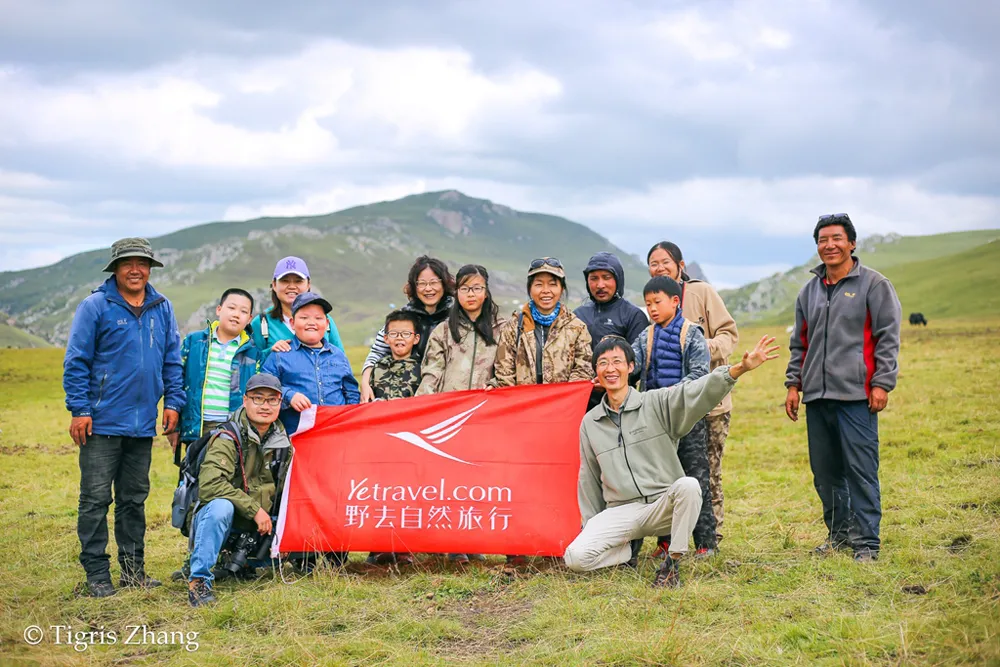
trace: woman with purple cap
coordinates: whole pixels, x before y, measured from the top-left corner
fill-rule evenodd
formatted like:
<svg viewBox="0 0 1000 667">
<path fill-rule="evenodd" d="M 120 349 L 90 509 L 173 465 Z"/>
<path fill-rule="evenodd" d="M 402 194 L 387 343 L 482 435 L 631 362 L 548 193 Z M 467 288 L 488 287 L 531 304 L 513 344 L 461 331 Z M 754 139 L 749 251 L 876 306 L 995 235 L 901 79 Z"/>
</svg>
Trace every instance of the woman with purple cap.
<svg viewBox="0 0 1000 667">
<path fill-rule="evenodd" d="M 272 307 L 258 316 L 252 323 L 252 338 L 256 347 L 266 353 L 273 351 L 285 352 L 289 350 L 291 340 L 294 336 L 291 326 L 292 305 L 298 295 L 311 291 L 311 286 L 309 270 L 304 260 L 294 256 L 289 256 L 277 261 L 270 289 Z M 345 350 L 332 316 L 327 315 L 329 325 L 326 338 L 332 345 Z"/>
</svg>

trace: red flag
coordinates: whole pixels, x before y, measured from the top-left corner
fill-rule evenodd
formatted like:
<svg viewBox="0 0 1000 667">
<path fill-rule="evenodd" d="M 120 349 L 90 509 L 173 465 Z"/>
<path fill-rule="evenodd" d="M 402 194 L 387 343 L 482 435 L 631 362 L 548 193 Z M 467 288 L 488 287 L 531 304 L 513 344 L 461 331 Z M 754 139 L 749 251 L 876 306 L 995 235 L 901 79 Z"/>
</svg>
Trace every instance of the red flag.
<svg viewBox="0 0 1000 667">
<path fill-rule="evenodd" d="M 316 408 L 314 426 L 293 436 L 294 454 L 278 523 L 275 551 L 409 551 L 417 553 L 470 553 L 560 556 L 581 528 L 576 489 L 579 466 L 579 426 L 593 385 L 579 382 L 448 393 L 352 406 Z"/>
</svg>

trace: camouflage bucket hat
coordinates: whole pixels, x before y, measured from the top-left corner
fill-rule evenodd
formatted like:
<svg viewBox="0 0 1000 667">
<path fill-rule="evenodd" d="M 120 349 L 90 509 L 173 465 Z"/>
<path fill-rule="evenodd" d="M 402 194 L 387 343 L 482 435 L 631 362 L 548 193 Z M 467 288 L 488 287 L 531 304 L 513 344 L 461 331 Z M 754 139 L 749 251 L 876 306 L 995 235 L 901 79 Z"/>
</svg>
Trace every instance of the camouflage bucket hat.
<svg viewBox="0 0 1000 667">
<path fill-rule="evenodd" d="M 131 257 L 143 257 L 149 259 L 151 263 L 151 267 L 161 267 L 165 266 L 159 261 L 155 259 L 151 246 L 148 240 L 144 238 L 132 237 L 118 240 L 112 244 L 111 251 L 111 258 L 103 272 L 114 272 L 116 262 L 121 259 Z"/>
</svg>

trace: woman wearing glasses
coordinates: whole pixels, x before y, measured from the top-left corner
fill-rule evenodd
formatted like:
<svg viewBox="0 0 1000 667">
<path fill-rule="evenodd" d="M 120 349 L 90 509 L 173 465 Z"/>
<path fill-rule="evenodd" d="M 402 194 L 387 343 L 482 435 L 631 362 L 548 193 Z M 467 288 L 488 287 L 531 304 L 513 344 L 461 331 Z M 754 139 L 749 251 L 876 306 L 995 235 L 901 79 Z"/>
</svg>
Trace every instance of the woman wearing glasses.
<svg viewBox="0 0 1000 667">
<path fill-rule="evenodd" d="M 517 312 L 512 315 L 501 335 L 496 355 L 495 378 L 489 383 L 495 387 L 589 380 L 593 378 L 591 337 L 585 323 L 574 315 L 561 301 L 567 290 L 564 268 L 557 258 L 541 258 L 531 262 L 527 276 L 527 289 L 530 300 Z"/>
<path fill-rule="evenodd" d="M 498 308 L 493 301 L 489 288 L 489 274 L 482 265 L 465 265 L 456 274 L 457 298 L 451 307 L 447 319 L 434 329 L 426 345 L 421 368 L 421 381 L 417 395 L 463 390 L 484 389 L 494 374 L 494 362 L 502 323 L 498 318 Z"/>
<path fill-rule="evenodd" d="M 680 283 L 682 290 L 680 303 L 684 318 L 701 326 L 708 345 L 711 370 L 726 364 L 738 342 L 738 333 L 736 324 L 717 291 L 708 283 L 692 278 L 685 272 L 685 265 L 680 248 L 674 243 L 664 241 L 653 246 L 647 255 L 650 277 L 667 276 Z M 705 419 L 709 465 L 712 506 L 716 521 L 717 540 L 722 540 L 721 529 L 723 521 L 723 494 L 721 476 L 721 459 L 729 430 L 732 405 L 731 395 L 727 395 L 721 403 L 713 409 Z"/>
<path fill-rule="evenodd" d="M 444 262 L 438 259 L 421 255 L 410 268 L 404 292 L 410 301 L 400 309 L 414 313 L 419 321 L 417 331 L 419 338 L 412 351 L 413 359 L 421 360 L 432 330 L 439 324 L 446 319 L 454 300 L 455 281 Z M 372 373 L 376 363 L 390 353 L 390 348 L 385 339 L 385 327 L 378 332 L 363 367 L 360 389 L 362 403 L 373 401 L 375 397 L 371 384 Z"/>
</svg>

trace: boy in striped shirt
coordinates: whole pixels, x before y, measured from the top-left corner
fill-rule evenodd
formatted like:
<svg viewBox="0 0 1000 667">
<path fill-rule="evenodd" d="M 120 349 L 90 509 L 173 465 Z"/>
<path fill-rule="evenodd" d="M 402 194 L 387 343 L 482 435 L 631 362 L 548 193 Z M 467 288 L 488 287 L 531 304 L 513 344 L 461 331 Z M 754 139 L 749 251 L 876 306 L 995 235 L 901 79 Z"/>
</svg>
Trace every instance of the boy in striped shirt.
<svg viewBox="0 0 1000 667">
<path fill-rule="evenodd" d="M 217 320 L 209 323 L 206 329 L 189 334 L 183 342 L 181 354 L 184 371 L 184 385 L 187 401 L 181 415 L 179 435 L 175 440 L 189 444 L 229 419 L 230 414 L 241 406 L 246 383 L 259 369 L 261 353 L 253 343 L 247 330 L 253 313 L 254 300 L 247 291 L 231 287 L 224 292 L 216 309 Z"/>
</svg>

